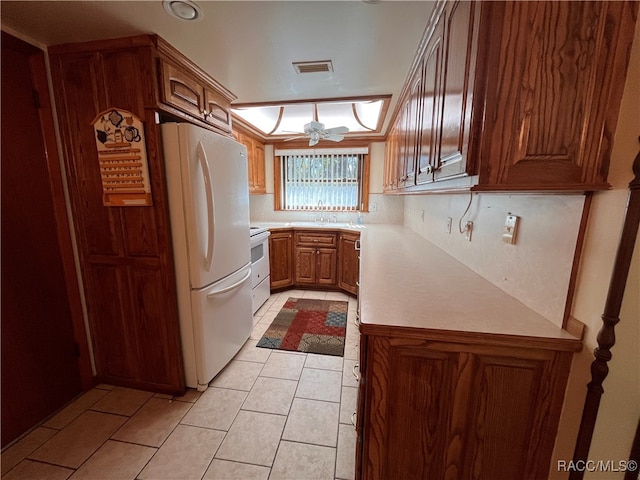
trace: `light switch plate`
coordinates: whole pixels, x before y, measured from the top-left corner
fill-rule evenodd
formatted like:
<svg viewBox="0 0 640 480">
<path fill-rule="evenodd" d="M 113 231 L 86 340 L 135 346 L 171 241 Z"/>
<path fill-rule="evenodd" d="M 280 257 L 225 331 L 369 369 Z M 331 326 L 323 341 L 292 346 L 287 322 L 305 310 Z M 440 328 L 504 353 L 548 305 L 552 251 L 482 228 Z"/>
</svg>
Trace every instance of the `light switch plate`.
<svg viewBox="0 0 640 480">
<path fill-rule="evenodd" d="M 503 242 L 510 244 L 516 244 L 517 231 L 519 222 L 519 217 L 514 215 L 509 214 L 506 218 L 505 224 L 502 237 Z"/>
</svg>

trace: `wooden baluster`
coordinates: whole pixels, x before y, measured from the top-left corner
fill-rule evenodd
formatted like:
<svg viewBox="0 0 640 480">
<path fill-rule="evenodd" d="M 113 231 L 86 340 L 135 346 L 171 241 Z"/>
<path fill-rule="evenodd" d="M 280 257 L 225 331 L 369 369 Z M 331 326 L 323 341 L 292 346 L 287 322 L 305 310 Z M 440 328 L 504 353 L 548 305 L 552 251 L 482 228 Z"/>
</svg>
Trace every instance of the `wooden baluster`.
<svg viewBox="0 0 640 480">
<path fill-rule="evenodd" d="M 619 316 L 640 221 L 640 152 L 633 162 L 633 170 L 635 177 L 629 184 L 630 194 L 625 219 L 613 269 L 604 311 L 602 316 L 603 324 L 597 336 L 598 347 L 594 351 L 595 359 L 592 363 L 591 368 L 592 381 L 587 385 L 587 391 L 582 418 L 573 457 L 574 465 L 583 465 L 587 461 L 601 397 L 604 392 L 602 384 L 609 371 L 607 363 L 612 357 L 611 349 L 615 343 L 615 326 L 620 320 Z M 584 476 L 584 470 L 570 472 L 569 480 L 582 480 Z"/>
</svg>

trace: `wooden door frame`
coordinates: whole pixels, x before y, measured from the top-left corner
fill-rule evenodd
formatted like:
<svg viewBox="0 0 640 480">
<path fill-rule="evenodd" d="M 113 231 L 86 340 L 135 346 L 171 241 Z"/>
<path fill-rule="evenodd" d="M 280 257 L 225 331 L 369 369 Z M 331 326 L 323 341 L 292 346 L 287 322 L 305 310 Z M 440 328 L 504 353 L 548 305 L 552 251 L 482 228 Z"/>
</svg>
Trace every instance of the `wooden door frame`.
<svg viewBox="0 0 640 480">
<path fill-rule="evenodd" d="M 95 380 L 91 361 L 91 357 L 84 317 L 79 283 L 80 275 L 76 266 L 70 224 L 65 196 L 65 189 L 55 126 L 45 58 L 45 53 L 37 47 L 2 31 L 1 43 L 22 52 L 29 57 L 33 86 L 39 102 L 38 114 L 49 180 L 50 193 L 52 200 L 56 228 L 72 324 L 74 341 L 78 347 L 78 366 L 82 389 L 87 390 L 94 385 Z"/>
</svg>

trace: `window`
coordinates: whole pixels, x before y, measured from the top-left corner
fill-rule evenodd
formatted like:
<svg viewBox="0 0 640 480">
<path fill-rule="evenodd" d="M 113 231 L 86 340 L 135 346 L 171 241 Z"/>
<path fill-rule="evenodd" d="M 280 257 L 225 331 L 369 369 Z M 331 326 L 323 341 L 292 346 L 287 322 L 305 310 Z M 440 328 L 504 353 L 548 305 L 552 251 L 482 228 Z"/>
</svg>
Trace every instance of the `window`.
<svg viewBox="0 0 640 480">
<path fill-rule="evenodd" d="M 337 149 L 276 150 L 276 177 L 279 181 L 279 188 L 276 192 L 276 210 L 316 210 L 345 211 L 366 210 L 368 191 L 368 157 L 366 148 Z"/>
</svg>

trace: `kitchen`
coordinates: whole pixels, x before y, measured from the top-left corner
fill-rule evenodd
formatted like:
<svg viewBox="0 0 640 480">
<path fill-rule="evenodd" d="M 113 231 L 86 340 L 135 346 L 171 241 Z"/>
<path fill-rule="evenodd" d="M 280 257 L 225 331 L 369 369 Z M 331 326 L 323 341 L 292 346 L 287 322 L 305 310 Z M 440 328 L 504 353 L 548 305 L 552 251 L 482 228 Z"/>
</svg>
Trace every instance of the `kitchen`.
<svg viewBox="0 0 640 480">
<path fill-rule="evenodd" d="M 385 145 L 384 138 L 372 142 L 370 148 L 371 163 L 369 205 L 377 210 L 361 214 L 365 227 L 362 231 L 364 243 L 370 224 L 396 224 L 403 225 L 454 257 L 484 278 L 550 321 L 561 324 L 564 314 L 568 284 L 573 281 L 577 282 L 572 315 L 587 325 L 586 348 L 575 358 L 589 364 L 598 324 L 626 198 L 626 185 L 631 178 L 630 165 L 636 153 L 637 115 L 632 114 L 637 105 L 637 87 L 627 82 L 617 127 L 608 180 L 614 189 L 594 194 L 591 203 L 590 221 L 584 240 L 581 274 L 575 280 L 570 279 L 576 242 L 581 226 L 584 198 L 581 194 L 561 195 L 470 193 L 401 196 L 383 194 Z M 637 381 L 631 368 L 615 368 L 616 361 L 637 366 L 637 350 L 631 342 L 626 348 L 624 343 L 637 336 L 633 325 L 620 321 L 618 343 L 614 350 L 612 375 L 607 381 L 599 422 L 600 436 L 597 430 L 594 439 L 601 450 L 597 458 L 628 455 L 635 426 L 633 402 L 624 401 L 631 395 L 637 398 Z M 313 221 L 314 212 L 298 213 L 274 211 L 273 158 L 274 147 L 267 144 L 265 148 L 265 195 L 251 195 L 251 221 L 255 223 Z M 577 407 L 563 410 L 554 458 L 570 458 L 581 408 Z M 405 40 L 410 44 L 399 80 L 404 82 L 430 10 L 427 6 L 413 5 L 412 16 L 422 15 L 414 20 L 414 38 Z M 576 372 L 571 375 L 565 405 L 581 405 L 587 379 L 583 369 L 580 375 Z M 509 212 L 521 217 L 521 225 L 515 245 L 506 245 L 501 240 L 505 214 Z M 38 36 L 38 28 L 20 30 L 19 23 L 10 24 L 5 12 L 12 9 L 3 5 L 3 30 L 29 38 Z M 627 78 L 637 73 L 638 45 L 636 40 Z M 461 232 L 462 222 L 472 221 L 474 226 L 469 243 Z M 334 93 L 319 92 L 301 92 L 302 98 L 336 97 Z M 619 380 L 619 395 L 609 382 L 615 380 L 616 375 L 630 376 Z M 236 92 L 242 89 L 242 82 L 222 83 Z M 337 213 L 336 222 L 349 223 L 348 215 Z M 179 40 L 155 29 L 175 46 Z M 263 97 L 248 100 L 283 100 L 269 97 L 268 91 Z M 611 441 L 608 431 L 615 431 L 619 443 Z M 631 318 L 637 317 L 637 305 L 631 304 Z M 452 233 L 447 233 L 447 218 L 452 218 Z M 385 6 L 361 4 L 358 8 L 377 8 Z M 212 76 L 220 81 L 220 77 L 212 67 Z M 112 14 L 100 11 L 109 20 Z M 620 439 L 621 431 L 625 432 L 626 440 Z M 628 291 L 635 291 L 632 282 Z M 46 42 L 51 45 L 64 42 Z"/>
</svg>

